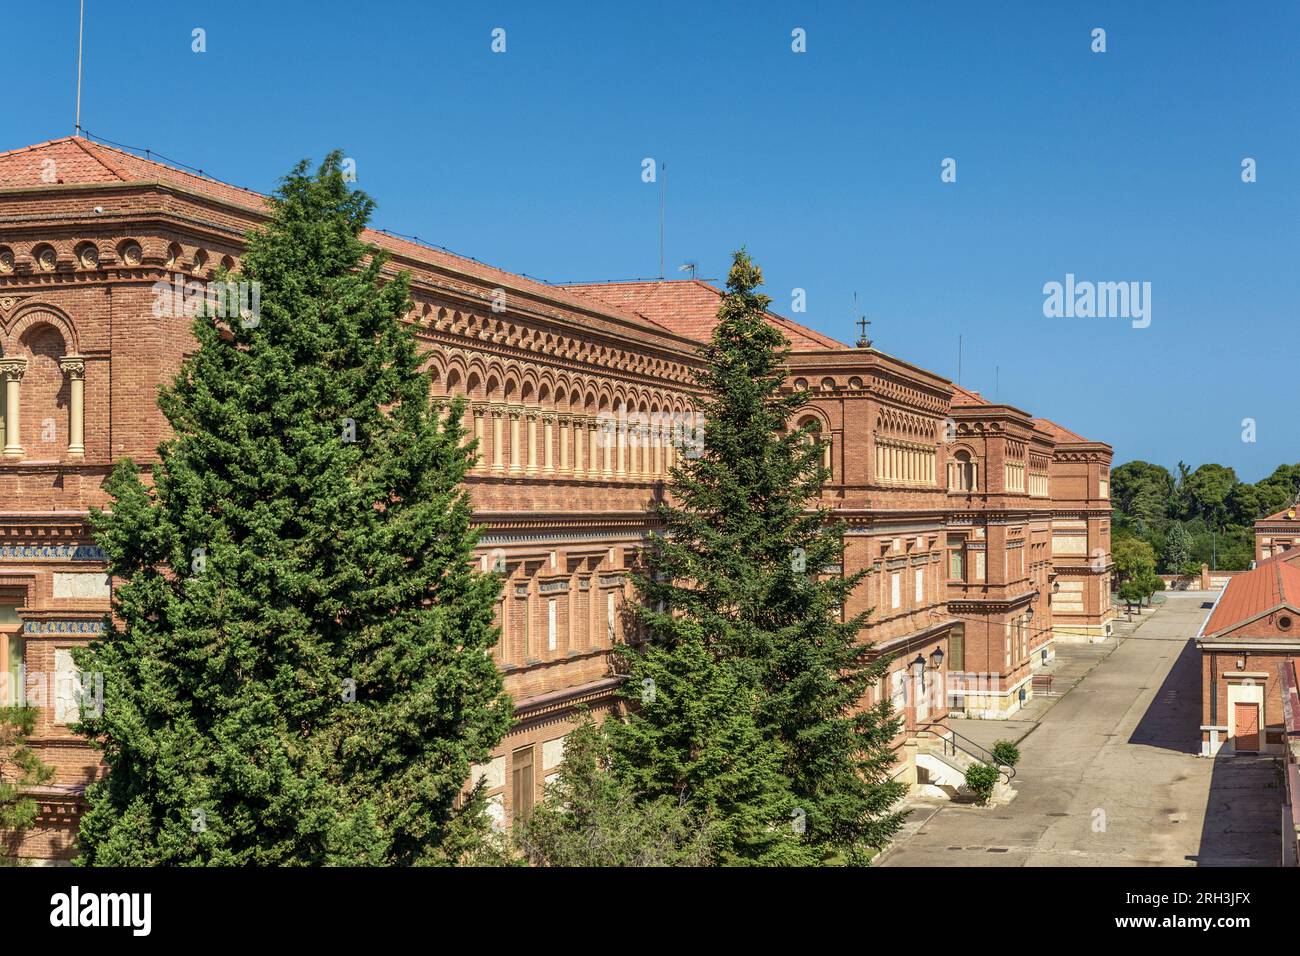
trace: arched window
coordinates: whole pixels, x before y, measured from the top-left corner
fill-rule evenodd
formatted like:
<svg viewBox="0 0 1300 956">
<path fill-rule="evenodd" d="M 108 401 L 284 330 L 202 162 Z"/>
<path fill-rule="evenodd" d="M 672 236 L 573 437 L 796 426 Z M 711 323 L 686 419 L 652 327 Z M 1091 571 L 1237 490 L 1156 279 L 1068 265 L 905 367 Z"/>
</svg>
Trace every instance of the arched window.
<svg viewBox="0 0 1300 956">
<path fill-rule="evenodd" d="M 798 429 L 808 429 L 805 438 L 809 445 L 821 444 L 822 450 L 822 467 L 830 473 L 832 469 L 831 438 L 823 434 L 822 423 L 816 415 L 809 415 L 801 419 L 798 423 Z"/>
<path fill-rule="evenodd" d="M 955 452 L 948 466 L 948 486 L 950 491 L 971 493 L 977 490 L 977 466 L 969 453 L 963 450 Z"/>
</svg>

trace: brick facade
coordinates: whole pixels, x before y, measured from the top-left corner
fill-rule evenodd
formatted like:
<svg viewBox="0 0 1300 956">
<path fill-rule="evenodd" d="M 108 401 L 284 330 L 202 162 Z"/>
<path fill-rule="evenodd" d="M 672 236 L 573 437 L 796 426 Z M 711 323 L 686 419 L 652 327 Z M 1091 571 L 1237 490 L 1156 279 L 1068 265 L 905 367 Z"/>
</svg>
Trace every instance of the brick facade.
<svg viewBox="0 0 1300 956">
<path fill-rule="evenodd" d="M 478 775 L 487 777 L 494 812 L 503 820 L 541 797 L 579 704 L 603 715 L 616 705 L 610 647 L 625 631 L 626 574 L 650 528 L 647 508 L 662 496 L 675 454 L 670 429 L 692 424 L 699 342 L 706 339 L 719 292 L 696 281 L 552 287 L 377 232 L 366 237 L 391 252 L 390 268 L 410 271 L 414 310 L 408 318 L 429 356 L 435 394 L 464 396 L 481 456 L 467 483 L 483 531 L 481 562 L 508 573 L 498 615 L 504 632 L 495 654 L 517 706 L 517 724 Z M 1030 677 L 1057 639 L 1103 639 L 1109 632 L 1109 448 L 1010 406 L 992 404 L 936 375 L 871 348 L 849 348 L 779 316 L 771 317 L 794 343 L 786 385 L 810 390 L 796 423 L 817 422 L 833 473 L 822 499 L 848 523 L 844 572 L 870 571 L 847 612 L 873 609 L 864 639 L 894 658 L 892 673 L 873 694 L 892 697 L 905 715 L 898 774 L 915 780 L 906 743 L 952 713 L 1007 717 L 1033 692 Z M 0 463 L 0 645 L 25 651 L 25 670 L 66 682 L 67 648 L 91 638 L 110 607 L 102 567 L 84 522 L 87 507 L 105 504 L 101 485 L 114 459 L 151 460 L 167 431 L 154 397 L 192 345 L 185 315 L 156 315 L 156 282 L 208 280 L 218 264 L 237 265 L 245 232 L 266 220 L 264 197 L 83 140 L 67 139 L 0 155 L 0 372 L 17 401 L 17 432 Z M 21 851 L 29 855 L 66 855 L 71 847 L 80 790 L 98 771 L 95 754 L 65 729 L 66 706 L 45 700 L 36 742 L 58 776 L 42 793 L 44 817 Z"/>
</svg>

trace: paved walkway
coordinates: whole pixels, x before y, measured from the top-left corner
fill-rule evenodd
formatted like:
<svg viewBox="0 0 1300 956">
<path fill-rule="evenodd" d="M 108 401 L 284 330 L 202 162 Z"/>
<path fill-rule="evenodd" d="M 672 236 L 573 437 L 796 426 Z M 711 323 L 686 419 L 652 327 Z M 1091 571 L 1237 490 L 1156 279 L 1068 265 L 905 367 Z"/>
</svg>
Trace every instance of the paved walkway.
<svg viewBox="0 0 1300 956">
<path fill-rule="evenodd" d="M 1185 592 L 1168 594 L 1168 601 L 1127 636 L 1103 645 L 1058 645 L 1058 673 L 1078 672 L 1082 677 L 1068 693 L 1026 709 L 1024 722 L 952 721 L 957 732 L 973 736 L 966 728 L 1021 741 L 1015 800 L 1010 805 L 982 808 L 946 803 L 918 803 L 905 831 L 881 859 L 884 866 L 1276 865 L 1280 843 L 1277 763 L 1270 757 L 1199 758 L 1200 662 L 1192 640 L 1214 594 Z"/>
</svg>

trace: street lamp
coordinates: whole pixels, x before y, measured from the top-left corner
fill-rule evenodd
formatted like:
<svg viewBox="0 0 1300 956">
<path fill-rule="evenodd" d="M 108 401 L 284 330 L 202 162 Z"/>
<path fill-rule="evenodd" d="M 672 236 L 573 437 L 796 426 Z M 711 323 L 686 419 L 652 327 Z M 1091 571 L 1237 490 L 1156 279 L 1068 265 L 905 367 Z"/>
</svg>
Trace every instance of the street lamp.
<svg viewBox="0 0 1300 956">
<path fill-rule="evenodd" d="M 936 646 L 931 655 L 932 669 L 938 671 L 942 664 L 944 657 L 944 653 L 941 647 Z"/>
</svg>

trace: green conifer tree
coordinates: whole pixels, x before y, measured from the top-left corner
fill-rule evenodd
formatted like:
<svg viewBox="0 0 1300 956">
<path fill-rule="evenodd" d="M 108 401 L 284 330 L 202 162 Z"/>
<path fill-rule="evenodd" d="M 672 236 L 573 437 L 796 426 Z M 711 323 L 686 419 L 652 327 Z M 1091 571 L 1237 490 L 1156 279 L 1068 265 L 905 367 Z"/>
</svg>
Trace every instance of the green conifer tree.
<svg viewBox="0 0 1300 956">
<path fill-rule="evenodd" d="M 684 449 L 672 477 L 672 501 L 658 509 L 665 531 L 650 540 L 638 586 L 643 602 L 637 613 L 653 642 L 688 649 L 695 635 L 754 697 L 754 719 L 764 736 L 782 748 L 781 768 L 804 820 L 804 842 L 823 859 L 861 864 L 896 831 L 902 819 L 894 807 L 906 789 L 888 777 L 894 758 L 889 745 L 900 727 L 887 699 L 868 707 L 862 705 L 867 689 L 882 679 L 889 663 L 857 639 L 870 611 L 843 618 L 842 611 L 866 572 L 842 575 L 844 527 L 819 506 L 820 490 L 828 477 L 814 433 L 788 427 L 807 396 L 781 392 L 789 342 L 764 318 L 769 299 L 758 292 L 762 274 L 743 250 L 736 252 L 699 382 L 705 391 L 702 441 Z M 638 763 L 673 767 L 681 750 L 654 758 L 641 754 Z"/>
<path fill-rule="evenodd" d="M 46 784 L 54 775 L 54 767 L 44 763 L 27 742 L 34 730 L 38 712 L 34 706 L 0 706 L 0 834 L 4 835 L 0 848 L 0 865 L 9 865 L 21 862 L 17 853 L 24 834 L 37 820 L 38 801 L 30 794 L 30 788 Z M 21 687 L 22 680 L 14 682 Z"/>
<path fill-rule="evenodd" d="M 131 462 L 120 463 L 107 484 L 113 507 L 91 515 L 96 539 L 108 554 L 118 624 L 76 657 L 81 670 L 104 675 L 104 711 L 80 725 L 102 750 L 109 776 L 89 788 L 81 830 L 82 862 L 95 865 L 210 864 L 406 864 L 454 862 L 472 852 L 482 796 L 459 798 L 473 762 L 484 760 L 509 726 L 512 710 L 490 652 L 498 637 L 492 618 L 501 580 L 471 568 L 476 537 L 462 480 L 475 454 L 462 426 L 459 401 L 442 423 L 406 315 L 411 308 L 406 277 L 382 278 L 384 254 L 360 240 L 374 203 L 345 184 L 338 152 L 313 175 L 300 163 L 281 184 L 268 225 L 250 235 L 238 279 L 260 284 L 260 316 L 229 317 L 204 308 L 191 327 L 199 345 L 159 401 L 175 436 L 163 444 L 148 482 Z"/>
<path fill-rule="evenodd" d="M 697 621 L 685 617 L 656 640 L 635 648 L 620 648 L 629 663 L 624 693 L 632 703 L 626 722 L 610 721 L 613 771 L 639 795 L 653 799 L 666 797 L 692 810 L 710 824 L 713 861 L 719 864 L 806 865 L 816 863 L 819 857 L 802 838 L 805 817 L 783 771 L 784 751 L 779 741 L 763 734 L 756 721 L 761 690 L 740 680 L 731 661 L 718 658 L 719 649 L 709 647 Z"/>
</svg>

